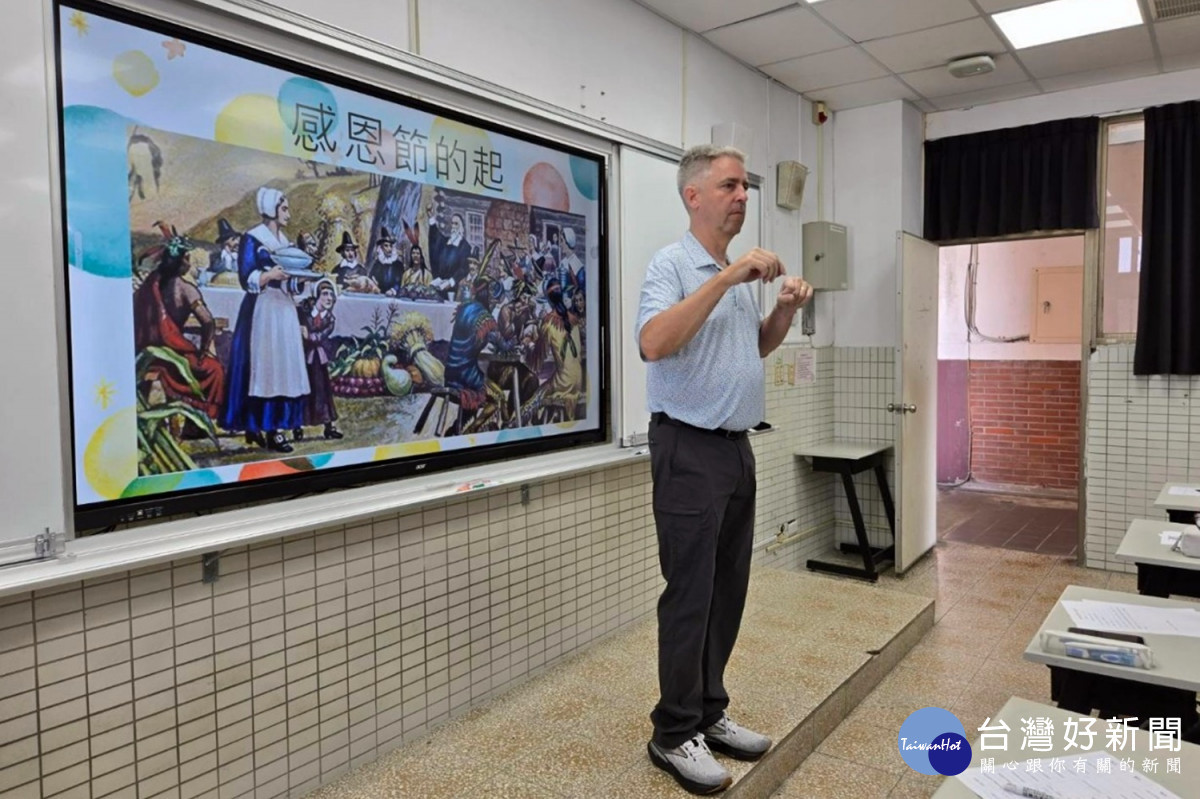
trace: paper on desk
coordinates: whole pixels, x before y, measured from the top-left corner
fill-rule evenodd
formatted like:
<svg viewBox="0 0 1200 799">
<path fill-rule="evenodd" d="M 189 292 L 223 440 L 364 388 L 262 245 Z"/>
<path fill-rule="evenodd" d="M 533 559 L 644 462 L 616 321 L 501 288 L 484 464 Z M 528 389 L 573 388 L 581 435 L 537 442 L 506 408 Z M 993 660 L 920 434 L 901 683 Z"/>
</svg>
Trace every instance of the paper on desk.
<svg viewBox="0 0 1200 799">
<path fill-rule="evenodd" d="M 1163 546 L 1173 546 L 1179 539 L 1182 534 L 1178 531 L 1164 531 L 1160 533 L 1160 541 Z"/>
<path fill-rule="evenodd" d="M 1200 487 L 1190 486 L 1173 486 L 1168 489 L 1168 494 L 1174 496 L 1181 496 L 1200 497 Z"/>
<path fill-rule="evenodd" d="M 1110 631 L 1200 637 L 1200 612 L 1188 608 L 1176 609 L 1088 600 L 1063 600 L 1062 604 L 1075 626 Z"/>
<path fill-rule="evenodd" d="M 1117 758 L 1110 753 L 1102 751 L 1058 758 L 1063 761 L 1061 770 L 1052 770 L 1050 759 L 1014 761 L 1020 763 L 1016 769 L 1010 770 L 998 763 L 994 773 L 982 773 L 977 765 L 970 767 L 956 778 L 983 799 L 1013 799 L 1014 794 L 1004 789 L 1006 785 L 1037 790 L 1057 799 L 1097 799 L 1104 796 L 1110 799 L 1180 799 L 1178 795 L 1151 780 L 1139 771 L 1121 771 Z M 1098 773 L 1096 763 L 1102 760 L 1109 760 L 1109 773 Z M 1075 764 L 1081 758 L 1086 762 L 1083 774 L 1076 770 Z M 1040 762 L 1041 771 L 1031 771 L 1027 765 L 1031 762 Z"/>
</svg>

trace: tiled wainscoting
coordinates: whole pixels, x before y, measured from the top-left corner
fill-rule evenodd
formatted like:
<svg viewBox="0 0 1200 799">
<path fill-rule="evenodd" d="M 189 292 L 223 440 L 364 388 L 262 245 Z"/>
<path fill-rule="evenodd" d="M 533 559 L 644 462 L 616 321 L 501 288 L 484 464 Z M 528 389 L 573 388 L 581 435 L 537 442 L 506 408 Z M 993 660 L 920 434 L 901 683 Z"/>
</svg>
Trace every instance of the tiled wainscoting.
<svg viewBox="0 0 1200 799">
<path fill-rule="evenodd" d="M 1102 345 L 1092 355 L 1089 363 L 1085 463 L 1087 514 L 1086 560 L 1088 566 L 1128 572 L 1134 568 L 1112 557 L 1132 520 L 1136 518 L 1165 518 L 1165 514 L 1152 506 L 1164 482 L 1200 480 L 1200 381 L 1200 376 L 1133 376 L 1133 343 Z"/>
<path fill-rule="evenodd" d="M 895 434 L 895 416 L 885 409 L 888 404 L 895 401 L 894 347 L 843 347 L 834 349 L 834 429 L 836 438 L 893 442 Z M 855 487 L 872 546 L 888 546 L 891 540 L 886 513 L 872 471 L 855 476 Z M 838 542 L 856 542 L 855 532 L 841 479 L 834 475 L 827 475 L 836 487 L 835 513 Z M 890 488 L 895 489 L 894 458 L 889 456 L 887 470 Z"/>
<path fill-rule="evenodd" d="M 647 462 L 532 485 L 530 504 L 523 506 L 519 490 L 502 490 L 336 528 L 299 530 L 284 540 L 224 551 L 216 584 L 202 583 L 199 557 L 0 598 L 0 793 L 7 799 L 270 798 L 304 793 L 470 709 L 622 627 L 652 614 L 660 586 Z M 833 476 L 814 473 L 793 455 L 799 443 L 831 437 L 837 414 L 856 407 L 851 394 L 869 378 L 846 372 L 846 386 L 835 392 L 835 372 L 858 362 L 827 349 L 817 351 L 813 381 L 777 381 L 773 361 L 767 360 L 768 417 L 777 431 L 753 439 L 760 474 L 757 537 L 765 541 L 788 519 L 817 533 L 757 557 L 759 564 L 795 569 L 832 542 Z"/>
</svg>

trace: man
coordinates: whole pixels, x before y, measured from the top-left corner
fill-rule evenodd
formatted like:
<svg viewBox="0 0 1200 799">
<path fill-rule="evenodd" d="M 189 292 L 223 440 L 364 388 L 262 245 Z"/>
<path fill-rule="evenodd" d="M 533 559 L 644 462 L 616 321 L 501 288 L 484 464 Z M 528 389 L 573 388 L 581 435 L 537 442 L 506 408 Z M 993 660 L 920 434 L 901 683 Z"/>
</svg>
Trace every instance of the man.
<svg viewBox="0 0 1200 799">
<path fill-rule="evenodd" d="M 382 226 L 380 235 L 378 239 L 373 263 L 371 268 L 381 292 L 389 296 L 396 296 L 402 284 L 404 266 L 399 249 L 395 246 L 396 240 L 387 228 Z"/>
<path fill-rule="evenodd" d="M 471 251 L 471 245 L 465 238 L 465 222 L 461 214 L 455 213 L 451 215 L 450 234 L 446 235 L 439 225 L 431 207 L 427 213 L 429 229 L 429 252 L 432 275 L 431 285 L 452 297 L 456 286 L 469 278 Z"/>
<path fill-rule="evenodd" d="M 730 264 L 726 248 L 744 224 L 748 185 L 742 152 L 705 145 L 685 152 L 678 171 L 678 187 L 691 221 L 684 239 L 662 249 L 652 259 L 643 285 L 636 331 L 643 359 L 648 361 L 647 394 L 654 508 L 661 568 L 667 583 L 658 605 L 659 701 L 651 716 L 655 732 L 647 748 L 652 762 L 693 793 L 715 793 L 731 785 L 731 776 L 712 756 L 710 748 L 739 759 L 754 761 L 770 749 L 770 739 L 734 723 L 725 712 L 729 702 L 722 678 L 739 629 L 749 579 L 755 512 L 755 460 L 745 431 L 762 421 L 765 413 L 764 358 L 783 341 L 796 310 L 811 298 L 813 289 L 800 278 L 785 278 L 773 312 L 760 321 L 752 283 L 773 281 L 785 272 L 777 255 L 758 248 Z"/>
<path fill-rule="evenodd" d="M 470 297 L 459 305 L 455 313 L 448 355 L 445 361 L 445 385 L 459 391 L 459 404 L 465 418 L 472 415 L 471 424 L 464 423 L 463 429 L 454 429 L 455 435 L 474 430 L 495 416 L 503 400 L 503 390 L 488 378 L 479 365 L 480 353 L 489 345 L 500 351 L 506 351 L 511 347 L 502 337 L 491 311 L 493 296 L 490 282 L 482 275 L 474 280 Z"/>
<path fill-rule="evenodd" d="M 342 259 L 333 270 L 339 289 L 343 291 L 363 293 L 379 293 L 379 287 L 375 280 L 370 277 L 368 269 L 358 258 L 358 246 L 348 231 L 344 231 L 341 242 L 335 249 Z"/>
<path fill-rule="evenodd" d="M 224 396 L 225 370 L 215 355 L 216 323 L 198 288 L 185 278 L 193 268 L 188 255 L 194 248 L 193 244 L 173 228 L 164 227 L 165 242 L 151 251 L 158 256 L 157 269 L 149 274 L 134 294 L 135 348 L 139 353 L 149 346 L 166 347 L 182 356 L 191 371 L 188 375 L 178 365 L 159 359 L 146 372 L 158 378 L 168 396 L 186 402 L 212 418 L 217 416 Z M 184 334 L 185 327 L 193 317 L 200 328 L 199 344 L 195 343 Z"/>
<path fill-rule="evenodd" d="M 218 232 L 216 242 L 219 247 L 218 257 L 201 276 L 201 285 L 208 285 L 214 276 L 224 273 L 237 273 L 237 257 L 240 235 L 225 218 L 218 218 Z"/>
</svg>

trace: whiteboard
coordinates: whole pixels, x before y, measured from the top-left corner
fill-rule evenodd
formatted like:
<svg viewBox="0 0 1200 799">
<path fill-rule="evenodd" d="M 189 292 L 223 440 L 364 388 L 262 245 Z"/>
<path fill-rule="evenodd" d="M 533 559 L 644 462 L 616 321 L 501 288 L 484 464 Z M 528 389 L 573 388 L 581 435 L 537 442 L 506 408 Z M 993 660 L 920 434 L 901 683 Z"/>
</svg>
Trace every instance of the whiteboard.
<svg viewBox="0 0 1200 799">
<path fill-rule="evenodd" d="M 689 221 L 676 187 L 677 163 L 623 145 L 619 160 L 620 236 L 619 267 L 621 299 L 617 322 L 621 375 L 620 443 L 625 447 L 645 444 L 649 418 L 646 406 L 646 371 L 634 334 L 642 284 L 648 264 L 657 251 L 671 242 L 679 240 L 687 230 Z M 749 193 L 746 218 L 741 232 L 731 243 L 727 254 L 735 260 L 761 243 L 761 192 L 757 186 L 752 186 Z"/>
</svg>

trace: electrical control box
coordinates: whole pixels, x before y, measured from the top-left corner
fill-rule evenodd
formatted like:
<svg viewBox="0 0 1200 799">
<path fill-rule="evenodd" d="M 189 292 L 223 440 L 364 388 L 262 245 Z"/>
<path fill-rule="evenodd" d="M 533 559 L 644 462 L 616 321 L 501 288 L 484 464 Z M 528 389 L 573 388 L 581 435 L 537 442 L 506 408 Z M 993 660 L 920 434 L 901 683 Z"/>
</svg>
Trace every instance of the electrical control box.
<svg viewBox="0 0 1200 799">
<path fill-rule="evenodd" d="M 834 222 L 821 221 L 807 223 L 802 226 L 803 277 L 816 290 L 842 290 L 849 289 L 847 261 L 847 230 L 845 226 Z"/>
</svg>

